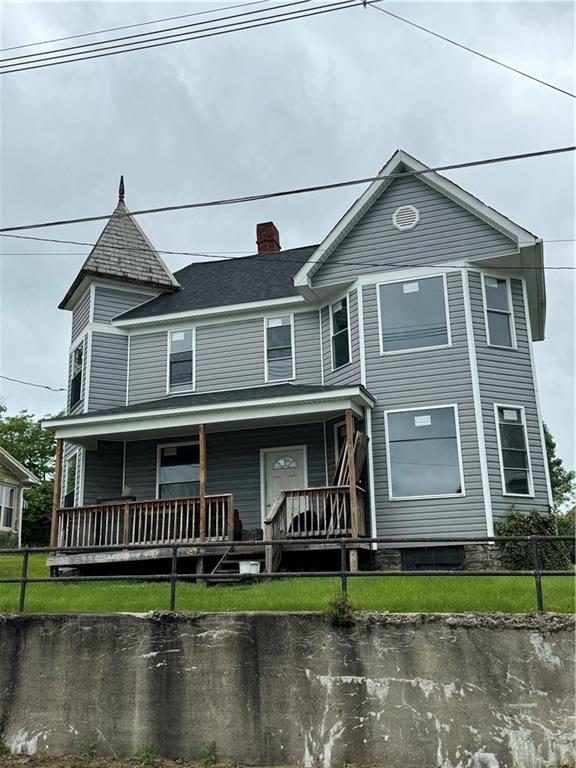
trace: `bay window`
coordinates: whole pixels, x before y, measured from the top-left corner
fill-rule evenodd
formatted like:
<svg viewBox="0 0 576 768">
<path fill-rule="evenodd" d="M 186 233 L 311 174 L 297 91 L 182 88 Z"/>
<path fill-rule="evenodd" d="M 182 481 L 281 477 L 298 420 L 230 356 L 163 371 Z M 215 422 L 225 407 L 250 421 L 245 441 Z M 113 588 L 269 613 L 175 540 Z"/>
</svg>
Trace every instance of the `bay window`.
<svg viewBox="0 0 576 768">
<path fill-rule="evenodd" d="M 498 435 L 498 443 L 503 495 L 533 496 L 532 478 L 524 411 L 523 407 L 496 405 L 495 411 Z"/>
<path fill-rule="evenodd" d="M 450 345 L 450 337 L 445 278 L 441 276 L 433 276 L 414 280 L 393 282 L 380 285 L 378 294 L 379 308 L 381 352 L 384 354 Z"/>
<path fill-rule="evenodd" d="M 464 487 L 456 405 L 398 411 L 390 411 L 385 414 L 390 498 L 397 499 L 464 495 Z"/>
<path fill-rule="evenodd" d="M 493 277 L 482 274 L 485 311 L 487 343 L 491 346 L 514 349 L 516 345 L 515 338 L 511 294 L 510 279 Z"/>
<path fill-rule="evenodd" d="M 292 379 L 295 375 L 294 366 L 293 333 L 293 319 L 291 315 L 265 318 L 265 378 L 267 382 Z"/>
</svg>

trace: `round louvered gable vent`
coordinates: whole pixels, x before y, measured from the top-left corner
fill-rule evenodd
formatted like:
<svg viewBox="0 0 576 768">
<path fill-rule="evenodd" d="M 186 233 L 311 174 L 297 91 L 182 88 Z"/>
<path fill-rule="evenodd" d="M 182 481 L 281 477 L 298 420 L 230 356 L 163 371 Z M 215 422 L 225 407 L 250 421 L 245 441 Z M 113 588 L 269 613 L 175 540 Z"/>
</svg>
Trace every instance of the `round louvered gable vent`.
<svg viewBox="0 0 576 768">
<path fill-rule="evenodd" d="M 393 226 L 400 231 L 406 231 L 414 229 L 420 220 L 420 214 L 418 209 L 412 205 L 405 205 L 396 209 L 393 215 L 392 220 Z"/>
</svg>

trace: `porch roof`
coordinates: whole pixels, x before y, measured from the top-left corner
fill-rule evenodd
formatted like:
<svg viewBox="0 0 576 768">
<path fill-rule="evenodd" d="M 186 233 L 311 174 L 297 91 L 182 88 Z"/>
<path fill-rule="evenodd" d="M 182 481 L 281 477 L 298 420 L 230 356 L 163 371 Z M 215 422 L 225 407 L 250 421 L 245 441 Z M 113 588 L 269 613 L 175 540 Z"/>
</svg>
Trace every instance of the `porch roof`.
<svg viewBox="0 0 576 768">
<path fill-rule="evenodd" d="M 117 439 L 128 436 L 134 439 L 151 433 L 158 434 L 171 430 L 186 428 L 200 424 L 223 424 L 244 422 L 248 424 L 263 420 L 335 413 L 349 408 L 361 416 L 363 407 L 373 407 L 375 399 L 362 385 L 342 387 L 284 383 L 239 389 L 175 395 L 131 405 L 51 419 L 43 422 L 44 427 L 55 432 L 57 437 L 74 441 L 84 438 Z"/>
</svg>

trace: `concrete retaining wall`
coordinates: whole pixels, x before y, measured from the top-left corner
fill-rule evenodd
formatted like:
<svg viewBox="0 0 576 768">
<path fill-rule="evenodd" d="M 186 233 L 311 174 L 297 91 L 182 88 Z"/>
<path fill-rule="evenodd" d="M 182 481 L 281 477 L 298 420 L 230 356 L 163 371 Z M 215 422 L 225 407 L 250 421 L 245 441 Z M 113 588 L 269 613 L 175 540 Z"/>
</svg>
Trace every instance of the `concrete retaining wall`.
<svg viewBox="0 0 576 768">
<path fill-rule="evenodd" d="M 311 614 L 234 614 L 180 615 L 141 615 L 12 616 L 0 618 L 0 739 L 14 751 L 58 754 L 79 752 L 82 742 L 95 737 L 102 754 L 132 755 L 150 744 L 160 756 L 195 759 L 203 745 L 214 741 L 219 760 L 231 762 L 341 766 L 345 761 L 403 768 L 537 768 L 574 765 L 573 694 L 574 639 L 569 617 L 366 615 L 351 629 L 333 629 L 322 616 Z"/>
</svg>

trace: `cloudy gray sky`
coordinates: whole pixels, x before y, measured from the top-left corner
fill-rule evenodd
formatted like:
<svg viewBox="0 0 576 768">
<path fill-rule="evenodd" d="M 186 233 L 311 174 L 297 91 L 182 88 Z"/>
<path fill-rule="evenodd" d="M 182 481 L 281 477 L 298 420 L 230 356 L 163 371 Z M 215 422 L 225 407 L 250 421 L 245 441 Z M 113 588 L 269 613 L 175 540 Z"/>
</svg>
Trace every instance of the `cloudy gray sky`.
<svg viewBox="0 0 576 768">
<path fill-rule="evenodd" d="M 6 76 L 0 79 L 1 138 L 0 143 L 1 225 L 108 213 L 115 207 L 119 174 L 125 174 L 128 207 L 137 208 L 261 192 L 372 175 L 399 146 L 431 166 L 570 144 L 574 139 L 574 100 L 415 30 L 374 10 L 357 8 L 273 27 L 93 61 Z M 61 387 L 65 384 L 70 315 L 56 309 L 87 253 L 87 248 L 3 239 L 0 277 L 2 374 Z M 569 90 L 575 90 L 574 7 L 571 3 L 398 3 L 386 3 L 387 8 Z M 318 242 L 357 196 L 358 188 L 238 206 L 140 217 L 141 223 L 158 249 L 227 252 L 252 251 L 256 222 L 273 219 L 280 229 L 283 248 Z M 574 238 L 574 156 L 562 155 L 448 173 L 449 177 L 521 225 L 547 240 Z M 0 5 L 2 47 L 231 5 L 232 1 L 217 3 L 9 3 Z M 574 325 L 575 271 L 548 270 L 548 338 L 535 349 L 544 414 L 568 463 L 574 465 Z M 37 415 L 56 411 L 64 405 L 64 395 L 2 381 L 0 393 L 10 412 L 25 408 Z M 39 231 L 31 234 L 89 241 L 99 235 L 99 223 Z M 574 266 L 574 243 L 546 243 L 547 265 Z M 187 263 L 186 257 L 167 257 L 173 270 Z"/>
</svg>

